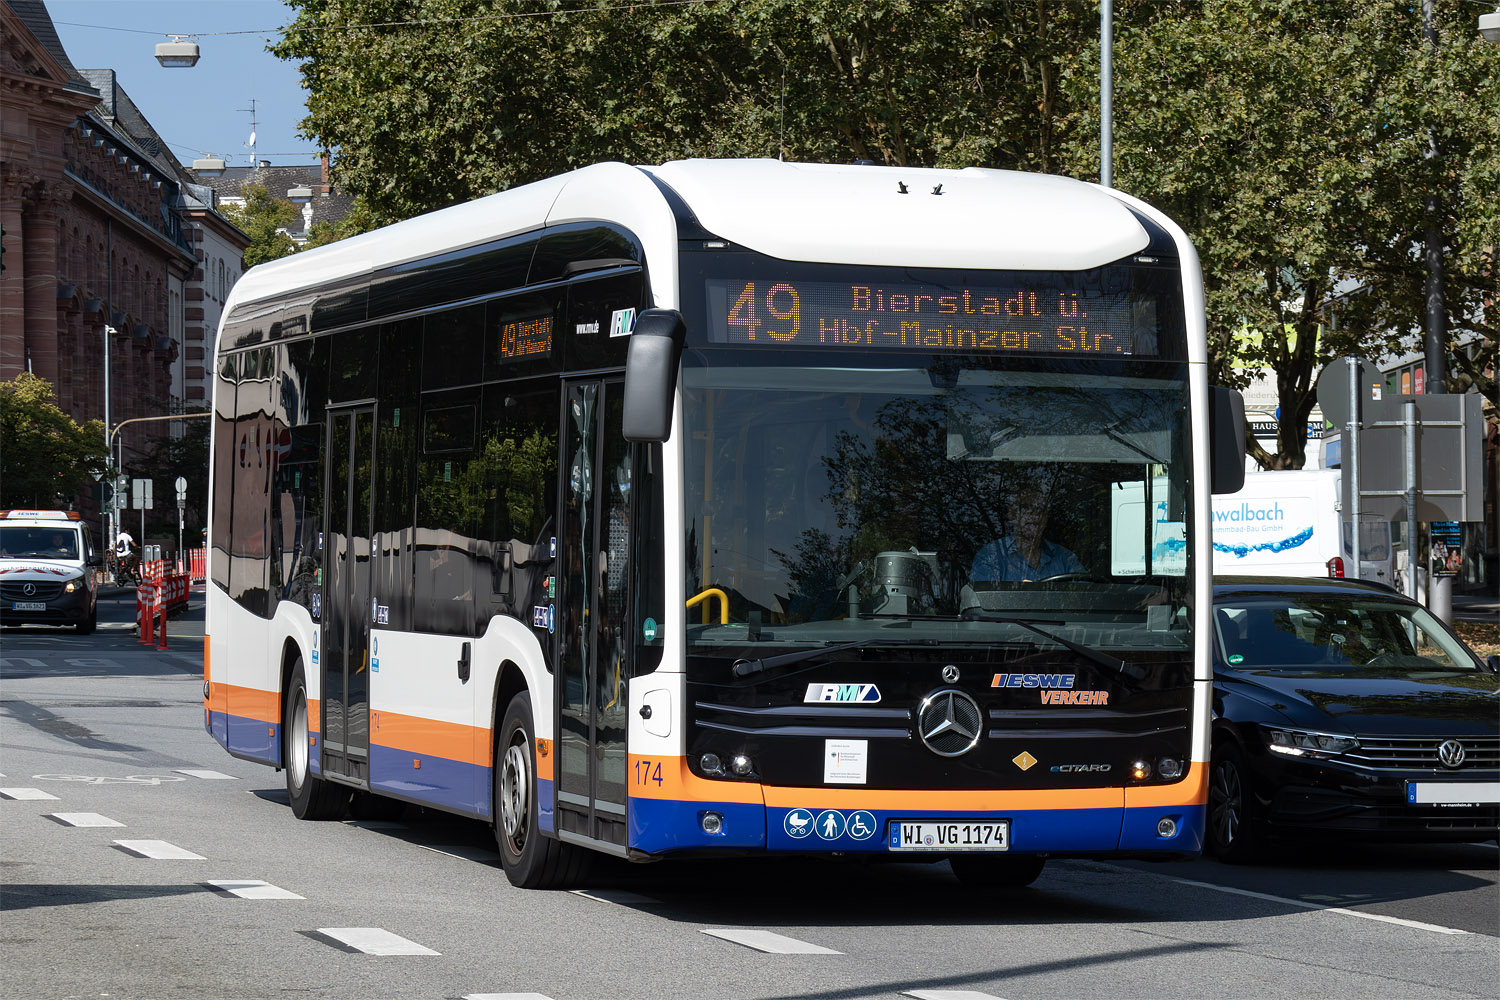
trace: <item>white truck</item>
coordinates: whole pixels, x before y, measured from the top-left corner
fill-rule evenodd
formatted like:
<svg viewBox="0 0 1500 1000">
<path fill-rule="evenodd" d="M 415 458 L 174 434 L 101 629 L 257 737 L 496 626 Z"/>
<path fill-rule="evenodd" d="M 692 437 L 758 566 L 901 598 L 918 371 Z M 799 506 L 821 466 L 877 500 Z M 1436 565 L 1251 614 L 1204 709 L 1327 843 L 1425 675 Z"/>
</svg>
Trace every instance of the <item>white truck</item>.
<svg viewBox="0 0 1500 1000">
<path fill-rule="evenodd" d="M 1394 586 L 1394 560 L 1390 523 L 1361 517 L 1359 566 L 1353 562 L 1350 524 L 1342 508 L 1340 469 L 1324 470 L 1272 471 L 1247 473 L 1242 491 L 1213 496 L 1212 533 L 1215 575 L 1265 575 L 1301 577 L 1339 575 L 1330 570 L 1332 559 L 1342 575 Z"/>
</svg>

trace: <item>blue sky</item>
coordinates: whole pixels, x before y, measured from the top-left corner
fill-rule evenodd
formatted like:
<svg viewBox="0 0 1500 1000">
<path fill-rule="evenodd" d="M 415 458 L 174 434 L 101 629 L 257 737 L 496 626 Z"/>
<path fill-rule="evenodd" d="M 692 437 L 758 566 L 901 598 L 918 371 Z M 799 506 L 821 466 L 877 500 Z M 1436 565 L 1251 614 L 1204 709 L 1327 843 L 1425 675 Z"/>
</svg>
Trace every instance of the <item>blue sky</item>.
<svg viewBox="0 0 1500 1000">
<path fill-rule="evenodd" d="M 185 166 L 206 151 L 225 156 L 231 165 L 250 165 L 251 101 L 256 111 L 256 157 L 282 166 L 317 162 L 316 144 L 297 135 L 297 125 L 305 113 L 305 100 L 296 66 L 264 51 L 268 40 L 278 37 L 277 30 L 291 21 L 294 11 L 279 0 L 45 0 L 63 45 L 75 67 L 115 69 L 120 84 Z M 154 46 L 169 34 L 196 34 L 201 56 L 195 68 L 164 69 L 155 61 Z"/>
</svg>

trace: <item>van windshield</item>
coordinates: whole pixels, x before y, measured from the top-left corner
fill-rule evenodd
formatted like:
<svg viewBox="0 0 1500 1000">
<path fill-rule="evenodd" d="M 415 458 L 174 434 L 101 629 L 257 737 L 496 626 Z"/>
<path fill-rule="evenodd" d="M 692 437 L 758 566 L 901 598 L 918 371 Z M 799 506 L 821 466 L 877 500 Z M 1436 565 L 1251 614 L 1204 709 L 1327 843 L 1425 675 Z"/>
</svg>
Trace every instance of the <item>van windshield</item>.
<svg viewBox="0 0 1500 1000">
<path fill-rule="evenodd" d="M 78 533 L 71 528 L 30 526 L 0 526 L 0 558 L 12 558 L 77 559 L 79 555 Z"/>
</svg>

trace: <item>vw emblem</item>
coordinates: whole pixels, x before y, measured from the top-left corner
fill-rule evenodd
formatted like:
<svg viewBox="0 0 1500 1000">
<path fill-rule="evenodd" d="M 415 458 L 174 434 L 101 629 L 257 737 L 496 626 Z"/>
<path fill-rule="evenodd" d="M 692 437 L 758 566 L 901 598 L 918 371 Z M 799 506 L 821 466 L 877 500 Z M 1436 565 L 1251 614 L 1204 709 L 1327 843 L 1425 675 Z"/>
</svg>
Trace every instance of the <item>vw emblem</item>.
<svg viewBox="0 0 1500 1000">
<path fill-rule="evenodd" d="M 1442 765 L 1449 768 L 1459 768 L 1465 760 L 1465 751 L 1461 742 L 1455 739 L 1449 739 L 1441 743 L 1437 748 L 1438 758 Z"/>
<path fill-rule="evenodd" d="M 22 591 L 25 596 L 34 596 L 36 592 L 36 588 L 35 584 L 28 582 L 23 585 Z"/>
<path fill-rule="evenodd" d="M 954 757 L 967 753 L 977 745 L 982 731 L 982 713 L 976 701 L 965 692 L 954 689 L 942 689 L 929 694 L 922 702 L 918 711 L 918 733 L 924 744 L 933 752 L 941 756 Z"/>
<path fill-rule="evenodd" d="M 954 665 L 949 664 L 943 667 L 941 674 L 943 680 L 947 683 L 952 684 L 958 681 L 960 674 L 958 668 Z"/>
</svg>

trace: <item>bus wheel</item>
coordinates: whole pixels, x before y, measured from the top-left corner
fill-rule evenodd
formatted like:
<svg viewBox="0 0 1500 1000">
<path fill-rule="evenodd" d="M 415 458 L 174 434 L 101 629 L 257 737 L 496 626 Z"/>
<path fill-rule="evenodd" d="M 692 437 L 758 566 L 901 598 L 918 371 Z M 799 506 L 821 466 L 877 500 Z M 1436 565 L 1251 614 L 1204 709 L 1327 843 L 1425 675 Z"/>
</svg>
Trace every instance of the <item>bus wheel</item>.
<svg viewBox="0 0 1500 1000">
<path fill-rule="evenodd" d="M 300 658 L 294 665 L 287 694 L 283 704 L 283 761 L 288 795 L 294 815 L 300 819 L 315 820 L 338 818 L 343 814 L 348 798 L 347 793 L 310 773 L 310 735 L 305 675 Z"/>
<path fill-rule="evenodd" d="M 538 785 L 536 775 L 535 734 L 529 693 L 522 691 L 511 700 L 497 734 L 493 784 L 493 810 L 496 837 L 505 873 L 513 885 L 523 888 L 552 888 L 564 885 L 581 876 L 586 857 L 582 849 L 543 835 L 538 826 Z"/>
<path fill-rule="evenodd" d="M 961 882 L 979 887 L 996 888 L 1020 888 L 1031 884 L 1040 876 L 1045 864 L 1045 858 L 1033 856 L 999 856 L 983 854 L 964 854 L 951 856 L 949 862 L 954 874 Z"/>
<path fill-rule="evenodd" d="M 1213 748 L 1210 774 L 1207 825 L 1207 841 L 1209 852 L 1226 863 L 1239 864 L 1254 862 L 1260 857 L 1262 845 L 1256 839 L 1254 828 L 1256 820 L 1255 800 L 1243 754 L 1232 742 L 1224 741 Z"/>
</svg>

